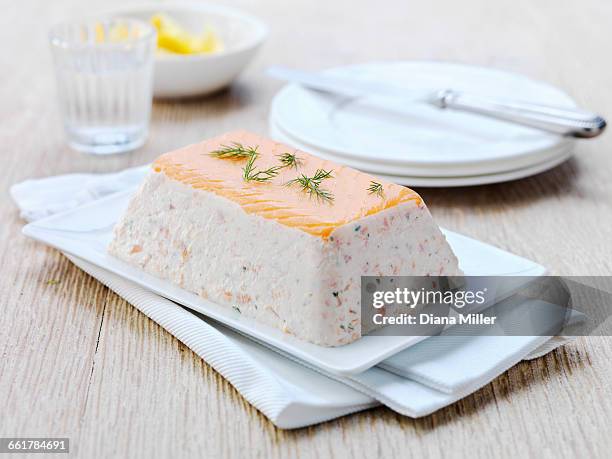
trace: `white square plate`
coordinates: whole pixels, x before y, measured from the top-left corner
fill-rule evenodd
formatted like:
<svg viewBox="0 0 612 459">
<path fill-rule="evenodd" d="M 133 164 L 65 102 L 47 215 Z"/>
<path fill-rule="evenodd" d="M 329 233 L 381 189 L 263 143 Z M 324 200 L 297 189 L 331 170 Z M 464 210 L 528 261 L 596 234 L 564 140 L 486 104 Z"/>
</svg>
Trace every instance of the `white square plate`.
<svg viewBox="0 0 612 459">
<path fill-rule="evenodd" d="M 223 307 L 140 270 L 107 254 L 106 248 L 112 237 L 112 228 L 121 217 L 135 189 L 112 195 L 81 207 L 28 224 L 22 229 L 25 235 L 96 265 L 136 283 L 162 296 L 205 315 L 305 362 L 331 373 L 344 376 L 360 373 L 396 353 L 426 338 L 425 336 L 384 336 L 368 335 L 353 343 L 335 348 L 323 347 L 302 341 L 279 330 L 244 317 L 230 308 Z M 545 274 L 546 269 L 536 263 L 467 237 L 445 230 L 446 237 L 459 259 L 461 267 L 466 275 L 506 275 L 537 276 Z"/>
</svg>

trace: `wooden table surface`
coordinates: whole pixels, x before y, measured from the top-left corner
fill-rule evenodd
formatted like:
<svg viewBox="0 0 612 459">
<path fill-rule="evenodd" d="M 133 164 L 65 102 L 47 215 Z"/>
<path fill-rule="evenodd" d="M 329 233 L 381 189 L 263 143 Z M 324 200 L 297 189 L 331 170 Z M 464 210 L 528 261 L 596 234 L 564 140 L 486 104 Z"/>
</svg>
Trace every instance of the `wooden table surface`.
<svg viewBox="0 0 612 459">
<path fill-rule="evenodd" d="M 210 97 L 181 102 L 155 102 L 150 137 L 145 147 L 133 154 L 103 159 L 72 152 L 64 145 L 45 30 L 50 23 L 75 15 L 126 3 L 120 0 L 88 2 L 23 0 L 2 5 L 0 96 L 1 184 L 0 275 L 0 436 L 67 436 L 78 457 L 185 457 L 189 456 L 328 457 L 426 457 L 472 455 L 588 456 L 609 457 L 612 440 L 609 429 L 612 412 L 612 339 L 583 338 L 542 358 L 517 365 L 478 392 L 430 416 L 414 420 L 381 407 L 298 431 L 280 431 L 246 402 L 223 378 L 163 329 L 51 249 L 26 239 L 19 233 L 23 223 L 7 194 L 10 185 L 23 179 L 77 171 L 112 171 L 144 163 L 169 150 L 239 126 L 265 134 L 270 100 L 281 84 L 264 77 L 263 68 L 273 63 L 313 69 L 372 60 L 411 59 L 442 59 L 517 71 L 559 86 L 587 108 L 612 116 L 612 66 L 609 52 L 612 41 L 612 3 L 593 0 L 577 2 L 514 0 L 428 1 L 273 1 L 227 1 L 259 16 L 270 25 L 270 38 L 258 57 L 230 90 Z M 612 270 L 612 134 L 577 145 L 575 158 L 547 173 L 509 183 L 474 188 L 419 189 L 439 224 L 537 261 L 559 274 L 610 274 Z"/>
</svg>

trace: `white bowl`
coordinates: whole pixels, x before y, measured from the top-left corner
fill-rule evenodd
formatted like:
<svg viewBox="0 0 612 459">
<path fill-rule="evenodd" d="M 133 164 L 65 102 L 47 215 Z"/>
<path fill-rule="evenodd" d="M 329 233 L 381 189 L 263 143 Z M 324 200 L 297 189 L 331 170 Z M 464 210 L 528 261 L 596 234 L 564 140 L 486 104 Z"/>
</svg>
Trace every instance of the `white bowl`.
<svg viewBox="0 0 612 459">
<path fill-rule="evenodd" d="M 212 93 L 230 84 L 246 66 L 255 54 L 267 35 L 267 27 L 259 20 L 234 8 L 211 4 L 181 3 L 177 4 L 150 4 L 120 8 L 109 13 L 114 16 L 142 19 L 148 22 L 155 13 L 167 14 L 192 33 L 201 33 L 205 26 L 210 26 L 220 38 L 224 46 L 223 51 L 212 54 L 186 55 L 157 53 L 155 60 L 154 96 L 161 98 L 187 97 Z"/>
</svg>

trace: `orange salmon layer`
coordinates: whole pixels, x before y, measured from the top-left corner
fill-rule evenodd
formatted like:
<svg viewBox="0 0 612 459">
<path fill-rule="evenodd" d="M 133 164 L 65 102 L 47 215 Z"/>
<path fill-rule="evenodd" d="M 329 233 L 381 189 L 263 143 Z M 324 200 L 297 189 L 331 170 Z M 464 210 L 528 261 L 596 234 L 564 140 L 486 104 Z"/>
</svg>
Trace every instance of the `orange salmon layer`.
<svg viewBox="0 0 612 459">
<path fill-rule="evenodd" d="M 420 196 L 412 190 L 333 162 L 325 160 L 296 149 L 246 131 L 233 131 L 220 136 L 167 153 L 158 158 L 153 165 L 154 171 L 195 188 L 215 193 L 240 205 L 246 211 L 325 239 L 337 228 L 364 217 L 409 201 L 415 201 L 418 206 L 422 203 Z M 275 167 L 275 176 L 263 182 L 245 179 L 243 174 L 248 158 L 218 158 L 214 152 L 237 144 L 245 148 L 256 149 L 257 155 L 253 164 L 255 168 L 253 173 Z M 320 181 L 319 188 L 330 194 L 331 199 L 323 199 L 309 193 L 298 183 L 288 183 L 301 176 L 311 177 L 320 169 L 332 172 L 330 177 Z M 297 158 L 297 165 L 283 166 L 280 156 L 286 153 L 293 155 Z M 383 186 L 381 192 L 372 192 L 373 181 Z"/>
</svg>

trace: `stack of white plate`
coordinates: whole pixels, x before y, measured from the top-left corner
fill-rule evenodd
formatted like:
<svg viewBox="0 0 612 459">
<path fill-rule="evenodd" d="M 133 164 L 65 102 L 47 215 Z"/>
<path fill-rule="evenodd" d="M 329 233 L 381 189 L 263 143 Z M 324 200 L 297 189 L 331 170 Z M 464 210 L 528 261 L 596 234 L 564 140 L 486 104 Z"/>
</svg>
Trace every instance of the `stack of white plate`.
<svg viewBox="0 0 612 459">
<path fill-rule="evenodd" d="M 553 134 L 465 112 L 440 109 L 429 105 L 408 100 L 373 97 L 348 97 L 315 91 L 291 84 L 283 88 L 273 100 L 270 116 L 270 133 L 273 138 L 298 148 L 401 184 L 436 187 L 478 185 L 518 179 L 545 171 L 563 162 L 571 156 L 573 140 Z M 519 100 L 561 107 L 575 107 L 574 100 L 557 88 L 519 75 L 486 68 L 438 62 L 388 62 L 338 68 L 326 71 L 338 76 L 365 79 L 408 89 L 452 89 L 480 95 Z"/>
</svg>

